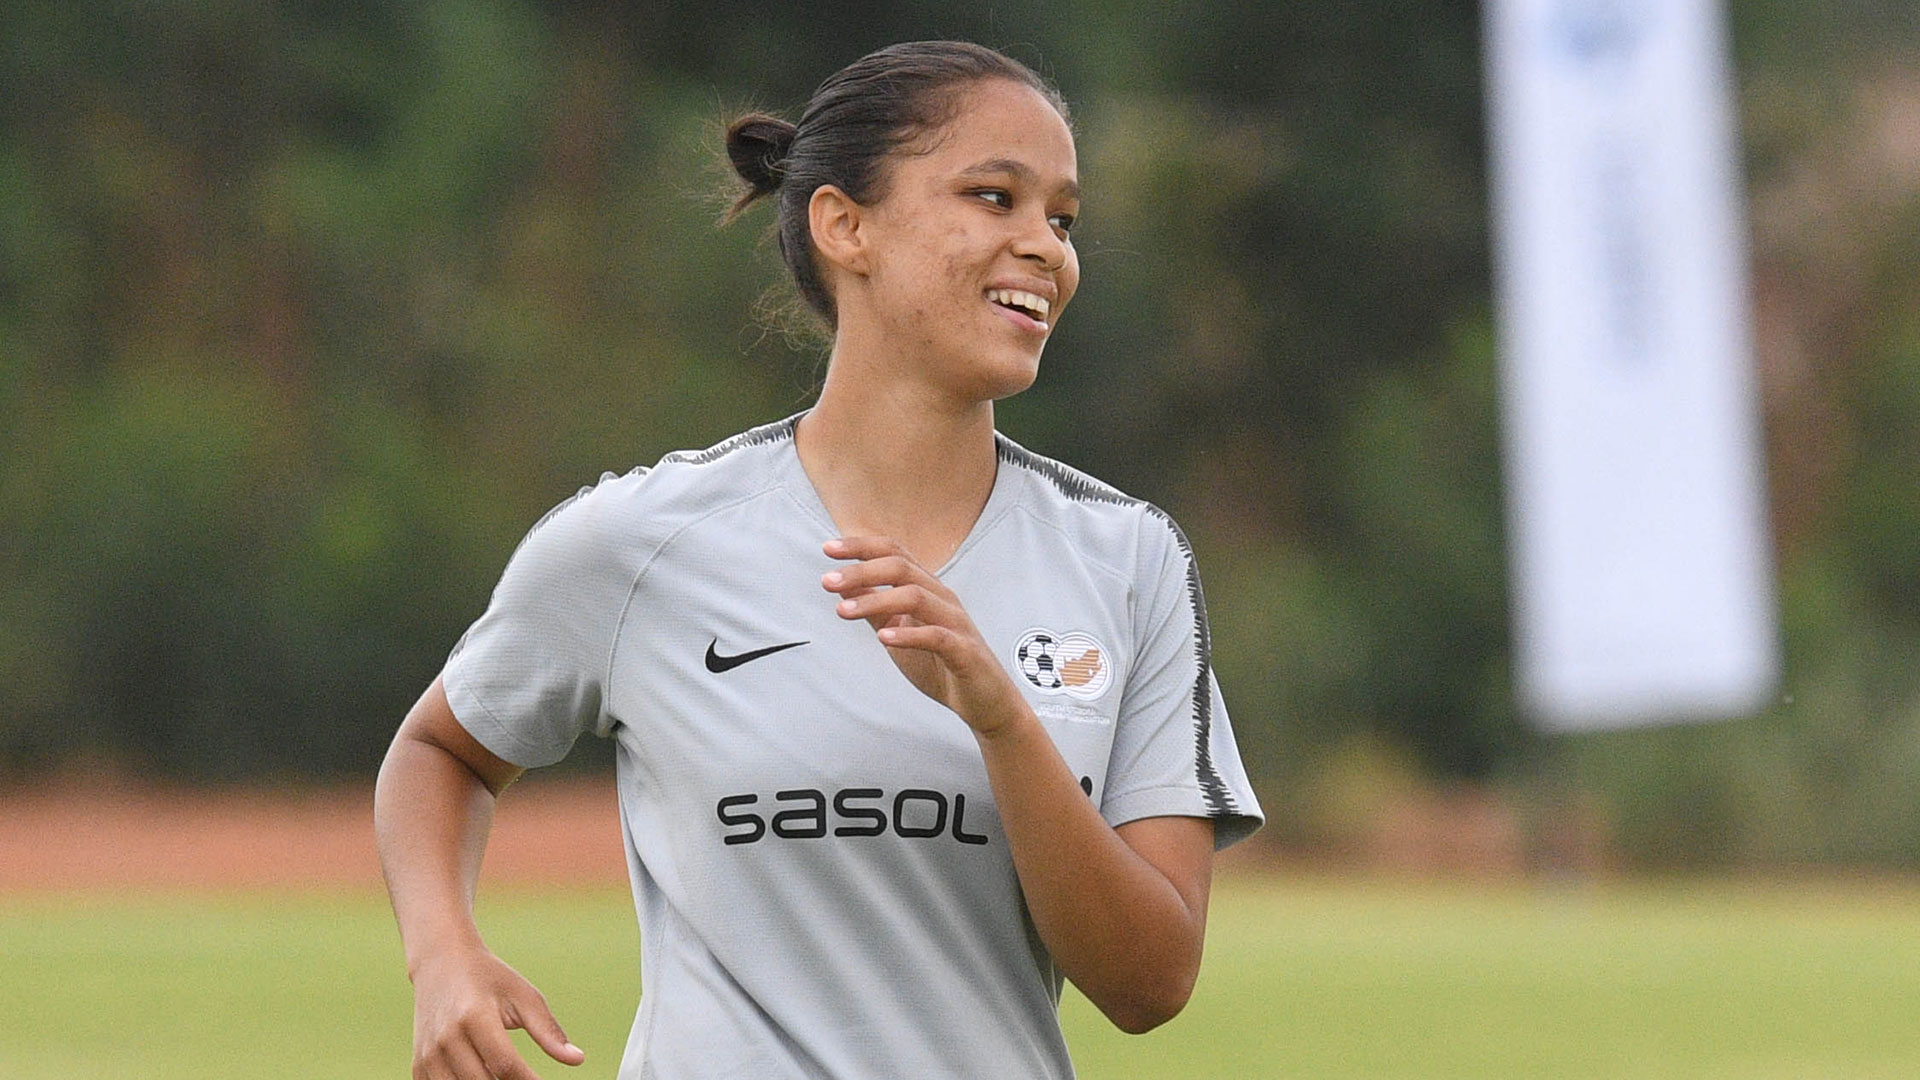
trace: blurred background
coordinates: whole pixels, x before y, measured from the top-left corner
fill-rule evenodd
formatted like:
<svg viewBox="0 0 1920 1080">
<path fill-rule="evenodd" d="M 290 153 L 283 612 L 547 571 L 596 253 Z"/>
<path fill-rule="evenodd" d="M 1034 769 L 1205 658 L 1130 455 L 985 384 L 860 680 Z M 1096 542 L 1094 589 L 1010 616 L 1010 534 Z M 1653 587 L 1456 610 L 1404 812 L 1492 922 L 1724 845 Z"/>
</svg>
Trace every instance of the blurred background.
<svg viewBox="0 0 1920 1080">
<path fill-rule="evenodd" d="M 1468 2 L 923 4 L 626 4 L 492 0 L 278 4 L 133 0 L 74 5 L 12 0 L 0 14 L 0 768 L 10 782 L 94 768 L 197 784 L 366 781 L 402 714 L 479 611 L 519 535 L 579 485 L 803 407 L 822 351 L 783 332 L 765 210 L 723 231 L 718 125 L 749 105 L 796 113 L 823 75 L 882 42 L 957 35 L 1001 46 L 1052 76 L 1075 105 L 1088 207 L 1078 234 L 1086 285 L 1048 349 L 1039 386 L 1001 408 L 1010 435 L 1168 508 L 1192 535 L 1208 585 L 1220 677 L 1277 846 L 1366 858 L 1420 820 L 1446 822 L 1514 865 L 1602 858 L 1637 866 L 1920 863 L 1920 77 L 1920 9 L 1901 1 L 1736 0 L 1731 10 L 1750 213 L 1757 342 L 1788 668 L 1779 702 L 1761 715 L 1704 728 L 1550 739 L 1531 733 L 1511 701 L 1491 320 L 1478 5 Z M 572 768 L 606 769 L 606 747 L 583 745 Z"/>
<path fill-rule="evenodd" d="M 780 4 L 505 0 L 97 0 L 88 4 L 0 0 L 0 818 L 35 824 L 0 863 L 60 866 L 90 820 L 45 793 L 164 788 L 169 799 L 343 790 L 354 812 L 333 822 L 372 888 L 364 795 L 395 725 L 474 617 L 529 523 L 584 483 L 804 408 L 824 354 L 780 323 L 783 276 L 762 209 L 725 230 L 720 126 L 749 106 L 796 115 L 822 77 L 884 42 L 956 35 L 1003 48 L 1055 79 L 1075 106 L 1084 189 L 1082 292 L 1048 348 L 1039 384 L 999 412 L 1012 437 L 1168 508 L 1191 535 L 1207 585 L 1218 668 L 1249 770 L 1272 819 L 1253 857 L 1292 870 L 1455 872 L 1527 881 L 1705 872 L 1751 881 L 1920 867 L 1920 6 L 1908 0 L 1733 0 L 1730 6 L 1785 673 L 1778 699 L 1761 714 L 1704 726 L 1548 738 L 1516 714 L 1510 681 L 1478 4 L 1459 0 Z M 0 1072 L 23 1076 L 150 1075 L 73 1055 L 57 1029 L 98 1001 L 45 997 L 81 963 L 115 969 L 156 927 L 200 927 L 161 954 L 237 971 L 227 949 L 288 934 L 163 906 L 48 933 L 54 907 L 9 907 L 0 928 L 19 1025 L 0 1041 Z M 1238 894 L 1219 934 L 1301 928 L 1300 950 L 1246 992 L 1256 1001 L 1299 972 L 1340 971 L 1382 939 L 1341 919 L 1379 918 L 1418 943 L 1429 893 Z M 315 914 L 337 958 L 364 945 L 386 1065 L 405 1058 L 405 983 L 378 901 L 360 901 L 356 938 Z M 1565 995 L 1586 1002 L 1599 984 L 1641 992 L 1622 956 L 1670 957 L 1671 937 L 1616 939 L 1637 915 L 1581 942 L 1613 965 Z M 1828 950 L 1839 986 L 1860 989 L 1868 961 L 1920 956 L 1911 918 Z M 1425 1063 L 1469 1028 L 1434 1003 L 1474 1000 L 1437 981 L 1401 1019 Z M 609 945 L 583 952 L 632 957 L 616 848 Z M 1313 1039 L 1373 1029 L 1384 998 L 1360 988 L 1350 1027 L 1316 1021 Z M 1381 979 L 1461 968 L 1444 933 L 1422 961 L 1396 960 Z M 609 750 L 590 738 L 559 771 L 605 778 Z M 1826 941 L 1803 924 L 1751 917 L 1769 941 Z M 1829 1075 L 1910 1075 L 1879 1057 Z M 1580 957 L 1551 931 L 1539 970 Z M 1468 907 L 1460 925 L 1505 926 L 1503 911 Z M 1287 999 L 1330 1009 L 1324 980 Z M 1779 970 L 1731 966 L 1735 981 L 1757 986 Z M 1503 1075 L 1465 1050 L 1460 1075 Z M 244 800 L 206 820 L 267 813 Z M 1377 1075 L 1443 1075 L 1405 1062 Z M 1881 1035 L 1913 1025 L 1867 1016 Z"/>
</svg>

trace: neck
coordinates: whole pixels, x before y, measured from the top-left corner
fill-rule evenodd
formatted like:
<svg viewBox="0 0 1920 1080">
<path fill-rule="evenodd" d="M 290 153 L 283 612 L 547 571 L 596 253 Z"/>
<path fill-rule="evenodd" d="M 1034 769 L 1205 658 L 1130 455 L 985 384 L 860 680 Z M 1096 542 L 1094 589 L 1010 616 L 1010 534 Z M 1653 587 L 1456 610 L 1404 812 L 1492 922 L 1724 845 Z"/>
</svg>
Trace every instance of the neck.
<svg viewBox="0 0 1920 1080">
<path fill-rule="evenodd" d="M 898 375 L 901 365 L 877 366 L 836 347 L 818 402 L 803 418 L 794 436 L 801 463 L 842 535 L 892 536 L 900 541 L 931 571 L 943 565 L 970 531 L 991 493 L 997 468 L 992 400 L 959 402 L 944 398 L 933 388 Z"/>
</svg>

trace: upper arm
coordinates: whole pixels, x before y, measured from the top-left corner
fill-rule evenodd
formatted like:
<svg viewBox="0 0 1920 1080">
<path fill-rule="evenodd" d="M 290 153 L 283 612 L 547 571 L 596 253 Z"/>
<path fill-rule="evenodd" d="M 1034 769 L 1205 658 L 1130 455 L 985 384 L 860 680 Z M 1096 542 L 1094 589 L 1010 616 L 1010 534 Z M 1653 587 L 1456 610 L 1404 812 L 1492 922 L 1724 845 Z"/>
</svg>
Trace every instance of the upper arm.
<svg viewBox="0 0 1920 1080">
<path fill-rule="evenodd" d="M 1160 816 L 1138 819 L 1118 826 L 1115 831 L 1133 851 L 1163 875 L 1181 896 L 1192 918 L 1197 933 L 1203 934 L 1210 894 L 1212 862 L 1214 850 L 1214 822 L 1206 818 L 1183 816 Z"/>
<path fill-rule="evenodd" d="M 486 748 L 461 724 L 449 704 L 441 679 L 437 677 L 401 722 L 395 741 L 411 740 L 431 746 L 445 752 L 463 764 L 495 795 L 525 772 L 523 768 L 505 760 Z"/>
<path fill-rule="evenodd" d="M 605 703 L 614 650 L 634 582 L 639 552 L 625 531 L 631 523 L 631 481 L 618 477 L 561 504 L 531 529 L 507 563 L 486 609 L 453 647 L 441 676 L 441 694 L 467 734 L 500 757 L 526 768 L 558 763 L 583 733 L 609 734 L 612 726 Z M 457 743 L 461 736 L 446 730 L 447 739 Z"/>
<path fill-rule="evenodd" d="M 1125 674 L 1101 810 L 1112 824 L 1173 815 L 1210 819 L 1213 847 L 1223 847 L 1249 834 L 1260 823 L 1261 811 L 1245 776 L 1225 706 L 1212 670 L 1210 637 L 1203 594 L 1190 547 L 1170 518 L 1143 510 L 1134 576 L 1133 643 Z"/>
</svg>

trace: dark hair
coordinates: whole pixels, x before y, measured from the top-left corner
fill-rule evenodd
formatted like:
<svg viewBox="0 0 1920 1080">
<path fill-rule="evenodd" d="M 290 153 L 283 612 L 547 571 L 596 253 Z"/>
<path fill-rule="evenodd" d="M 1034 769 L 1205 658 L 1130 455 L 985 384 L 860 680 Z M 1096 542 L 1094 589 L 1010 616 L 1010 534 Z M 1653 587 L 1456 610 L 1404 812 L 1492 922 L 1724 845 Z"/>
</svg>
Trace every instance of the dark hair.
<svg viewBox="0 0 1920 1080">
<path fill-rule="evenodd" d="M 726 153 L 736 173 L 750 185 L 721 219 L 724 225 L 762 196 L 778 195 L 777 232 L 782 255 L 803 300 L 831 326 L 836 323 L 835 305 L 813 257 L 808 210 L 814 190 L 831 184 L 864 206 L 885 196 L 884 158 L 913 138 L 952 119 L 962 89 L 981 81 L 1001 78 L 1035 89 L 1067 120 L 1070 112 L 1056 89 L 1026 65 L 989 48 L 958 40 L 894 44 L 866 55 L 825 80 L 814 93 L 797 126 L 765 113 L 750 113 L 734 121 L 726 130 Z"/>
</svg>

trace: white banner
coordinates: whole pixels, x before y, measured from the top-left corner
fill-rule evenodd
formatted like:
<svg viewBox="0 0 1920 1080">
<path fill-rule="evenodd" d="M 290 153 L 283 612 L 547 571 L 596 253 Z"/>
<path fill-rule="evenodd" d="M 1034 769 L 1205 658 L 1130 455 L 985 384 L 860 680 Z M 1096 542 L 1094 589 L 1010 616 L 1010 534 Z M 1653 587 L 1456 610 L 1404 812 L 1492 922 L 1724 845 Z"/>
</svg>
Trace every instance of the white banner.
<svg viewBox="0 0 1920 1080">
<path fill-rule="evenodd" d="M 1728 716 L 1755 710 L 1771 692 L 1777 664 L 1759 439 L 1748 335 L 1743 233 L 1725 34 L 1718 0 L 1487 0 L 1486 17 L 1494 225 L 1518 690 L 1527 713 L 1551 729 L 1583 729 Z"/>
</svg>

